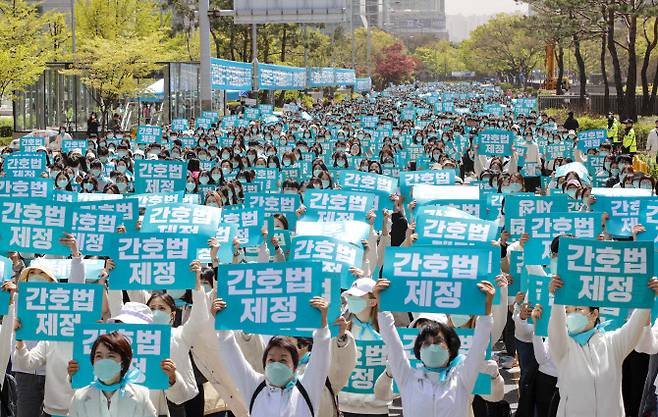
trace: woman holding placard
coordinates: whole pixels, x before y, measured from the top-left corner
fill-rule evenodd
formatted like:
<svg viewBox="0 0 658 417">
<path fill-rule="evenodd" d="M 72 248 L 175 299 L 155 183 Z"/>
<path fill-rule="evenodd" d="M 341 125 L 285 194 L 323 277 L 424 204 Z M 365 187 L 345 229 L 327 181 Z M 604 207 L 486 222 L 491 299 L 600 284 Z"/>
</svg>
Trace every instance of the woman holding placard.
<svg viewBox="0 0 658 417">
<path fill-rule="evenodd" d="M 132 350 L 130 342 L 125 336 L 117 332 L 113 332 L 99 336 L 92 346 L 90 359 L 93 365 L 95 379 L 93 383 L 84 388 L 76 390 L 69 408 L 69 417 L 98 417 L 102 416 L 117 417 L 133 416 L 138 417 L 156 417 L 156 410 L 150 400 L 148 388 L 133 383 L 135 376 L 135 371 L 130 369 L 132 360 Z"/>
<path fill-rule="evenodd" d="M 265 349 L 262 360 L 265 371 L 264 375 L 255 371 L 245 358 L 237 343 L 233 332 L 227 331 L 219 332 L 219 345 L 223 364 L 241 392 L 243 398 L 248 405 L 251 417 L 275 416 L 280 417 L 313 417 L 319 414 L 319 406 L 330 365 L 330 334 L 327 321 L 328 304 L 322 297 L 314 297 L 311 301 L 311 305 L 320 311 L 322 318 L 321 327 L 315 331 L 313 342 L 314 351 L 302 376 L 296 374 L 300 359 L 297 346 L 293 345 L 288 338 L 276 336 L 271 339 Z M 213 315 L 227 307 L 226 303 L 220 299 L 215 299 L 212 308 Z"/>
<path fill-rule="evenodd" d="M 403 344 L 395 328 L 393 316 L 390 312 L 382 312 L 378 314 L 381 335 L 388 349 L 388 358 L 392 374 L 400 390 L 404 415 L 434 417 L 442 416 L 451 417 L 467 416 L 470 403 L 469 399 L 485 356 L 485 352 L 489 341 L 493 320 L 491 313 L 495 289 L 493 285 L 486 281 L 481 281 L 477 287 L 486 295 L 485 315 L 478 318 L 470 350 L 466 357 L 459 355 L 460 341 L 454 329 L 441 323 L 427 325 L 421 330 L 414 343 L 415 357 L 423 362 L 424 368 L 414 369 L 406 357 Z M 389 289 L 390 281 L 381 278 L 374 289 L 374 295 L 378 300 L 382 290 Z"/>
</svg>

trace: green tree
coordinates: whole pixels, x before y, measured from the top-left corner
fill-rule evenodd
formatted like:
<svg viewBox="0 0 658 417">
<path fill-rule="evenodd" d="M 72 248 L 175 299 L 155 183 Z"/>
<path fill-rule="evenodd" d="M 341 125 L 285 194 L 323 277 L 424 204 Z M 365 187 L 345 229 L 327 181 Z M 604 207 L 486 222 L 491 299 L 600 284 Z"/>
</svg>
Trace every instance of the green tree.
<svg viewBox="0 0 658 417">
<path fill-rule="evenodd" d="M 34 83 L 46 68 L 46 62 L 52 58 L 55 50 L 59 47 L 62 37 L 60 32 L 53 35 L 48 31 L 48 27 L 59 19 L 59 14 L 48 13 L 40 15 L 36 7 L 29 4 L 24 0 L 0 0 L 0 99 L 13 97 L 15 92 L 23 91 L 25 87 Z"/>
<path fill-rule="evenodd" d="M 445 40 L 439 40 L 431 43 L 427 45 L 416 48 L 413 55 L 419 60 L 426 80 L 435 80 L 441 78 L 448 78 L 453 71 L 464 71 L 466 67 L 461 49 Z"/>
<path fill-rule="evenodd" d="M 535 30 L 529 23 L 527 17 L 501 14 L 492 19 L 485 24 L 476 28 L 465 42 L 465 52 L 467 67 L 482 74 L 495 75 L 502 79 L 513 83 L 519 86 L 523 85 L 523 80 L 527 80 L 532 70 L 536 68 L 543 58 L 544 42 L 536 36 Z"/>
</svg>

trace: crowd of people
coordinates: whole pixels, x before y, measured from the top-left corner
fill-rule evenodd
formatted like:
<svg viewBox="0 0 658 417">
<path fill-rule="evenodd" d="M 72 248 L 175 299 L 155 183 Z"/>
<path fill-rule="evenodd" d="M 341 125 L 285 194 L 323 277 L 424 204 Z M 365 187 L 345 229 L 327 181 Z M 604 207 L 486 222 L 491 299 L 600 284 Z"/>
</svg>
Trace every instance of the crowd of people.
<svg viewBox="0 0 658 417">
<path fill-rule="evenodd" d="M 120 331 L 99 336 L 90 351 L 95 382 L 74 391 L 70 381 L 80 369 L 69 341 L 17 340 L 14 332 L 23 325 L 16 302 L 23 283 L 57 283 L 56 275 L 45 267 L 29 266 L 39 259 L 59 256 L 9 251 L 13 274 L 1 286 L 10 296 L 9 313 L 3 317 L 0 333 L 0 367 L 4 372 L 0 415 L 25 417 L 90 416 L 136 416 L 385 417 L 400 402 L 404 416 L 511 416 L 500 369 L 520 366 L 518 416 L 656 416 L 658 327 L 652 326 L 650 309 L 635 309 L 616 330 L 605 330 L 597 305 L 531 305 L 526 292 L 510 293 L 515 251 L 521 251 L 531 238 L 526 233 L 514 241 L 505 227 L 505 206 L 490 206 L 480 212 L 497 222 L 500 269 L 490 276 L 478 276 L 477 286 L 484 298 L 483 315 L 383 311 L 379 304 L 394 279 L 381 273 L 387 246 L 415 247 L 418 237 L 414 212 L 423 204 L 399 190 L 389 196 L 394 208 L 371 210 L 362 221 L 371 225 L 363 260 L 350 268 L 352 284 L 342 289 L 341 299 L 329 302 L 319 294 L 310 301 L 321 317 L 312 337 L 248 333 L 240 330 L 215 330 L 215 322 L 230 305 L 217 294 L 220 245 L 216 238 L 208 241 L 211 263 L 192 262 L 189 267 L 197 286 L 185 290 L 121 290 L 111 287 L 115 262 L 108 253 L 97 281 L 104 286 L 103 321 L 130 324 L 172 325 L 170 357 L 159 365 L 169 379 L 169 389 L 153 391 L 136 382 L 131 343 Z M 101 133 L 95 115 L 91 117 L 86 149 L 61 150 L 68 133 L 62 130 L 36 153 L 45 153 L 48 169 L 42 177 L 51 179 L 55 191 L 132 195 L 135 190 L 135 160 L 175 160 L 187 163 L 185 195 L 197 195 L 199 205 L 225 208 L 244 204 L 247 185 L 259 182 L 255 170 L 270 167 L 284 174 L 271 192 L 304 195 L 304 191 L 340 189 L 336 176 L 348 169 L 396 178 L 409 171 L 452 171 L 456 186 L 473 187 L 504 198 L 513 194 L 566 195 L 577 211 L 592 212 L 596 202 L 591 188 L 636 189 L 658 194 L 655 178 L 634 168 L 638 144 L 630 119 L 623 124 L 610 114 L 606 138 L 587 150 L 578 145 L 578 124 L 572 113 L 564 124 L 534 108 L 520 109 L 514 99 L 493 86 L 476 84 L 418 84 L 399 86 L 351 100 L 319 103 L 306 110 L 288 108 L 285 112 L 249 120 L 243 113 L 225 124 L 220 116 L 209 128 L 196 127 L 193 119 L 187 132 L 165 126 L 160 140 L 140 145 L 125 132 Z M 388 359 L 370 393 L 344 391 L 355 371 L 362 341 L 384 341 Z M 291 258 L 281 242 L 263 227 L 263 243 L 255 256 L 236 240 L 231 248 L 235 264 L 286 262 Z M 489 128 L 513 133 L 514 141 L 508 154 L 485 153 L 477 135 Z M 68 284 L 85 282 L 85 257 L 73 235 L 67 234 L 58 241 L 70 250 L 71 268 Z M 566 290 L 555 263 L 543 265 L 550 278 L 551 295 Z M 403 328 L 418 329 L 410 354 L 397 330 Z M 476 379 L 484 373 L 491 387 L 489 394 L 473 394 Z M 535 323 L 550 312 L 547 338 L 535 335 Z M 468 353 L 460 353 L 461 329 L 474 331 Z M 569 155 L 547 155 L 546 145 L 565 144 Z M 432 96 L 453 103 L 451 111 L 436 111 Z M 291 219 L 277 212 L 273 228 L 288 229 Z M 557 259 L 561 235 L 554 235 L 550 257 Z M 0 168 L 15 149 L 8 147 L 0 151 Z M 658 279 L 637 284 L 658 293 Z M 489 343 L 506 353 L 486 358 Z M 120 232 L 139 230 L 140 223 L 122 225 Z M 340 317 L 331 316 L 331 304 L 340 303 Z M 646 229 L 641 225 L 634 225 L 632 240 Z M 599 240 L 616 240 L 604 229 Z M 3 180 L 12 181 L 5 168 L 0 170 Z M 295 214 L 303 219 L 304 201 Z M 588 163 L 601 158 L 600 167 Z M 604 227 L 607 214 L 600 214 Z"/>
</svg>

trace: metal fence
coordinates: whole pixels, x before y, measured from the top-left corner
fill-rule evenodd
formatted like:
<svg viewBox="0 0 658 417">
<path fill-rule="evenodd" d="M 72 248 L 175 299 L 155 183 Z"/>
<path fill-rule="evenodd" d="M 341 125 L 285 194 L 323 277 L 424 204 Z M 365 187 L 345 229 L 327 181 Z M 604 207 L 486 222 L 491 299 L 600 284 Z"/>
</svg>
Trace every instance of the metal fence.
<svg viewBox="0 0 658 417">
<path fill-rule="evenodd" d="M 539 110 L 543 110 L 551 108 L 563 108 L 576 111 L 580 110 L 584 110 L 590 113 L 595 114 L 604 115 L 609 111 L 614 113 L 618 113 L 617 96 L 612 93 L 608 98 L 608 106 L 607 112 L 605 107 L 605 96 L 602 94 L 589 94 L 582 102 L 578 95 L 544 96 L 539 96 Z M 636 96 L 636 107 L 639 113 L 642 107 L 642 96 Z M 658 99 L 651 110 L 651 114 L 658 115 Z"/>
</svg>

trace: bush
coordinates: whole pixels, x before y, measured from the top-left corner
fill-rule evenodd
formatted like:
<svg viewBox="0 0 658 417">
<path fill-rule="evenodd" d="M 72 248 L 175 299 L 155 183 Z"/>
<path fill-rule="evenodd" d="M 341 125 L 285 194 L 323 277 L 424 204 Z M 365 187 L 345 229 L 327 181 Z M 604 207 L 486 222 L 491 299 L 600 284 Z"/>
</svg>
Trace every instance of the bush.
<svg viewBox="0 0 658 417">
<path fill-rule="evenodd" d="M 580 130 L 605 129 L 607 128 L 607 118 L 596 116 L 585 115 L 576 117 L 579 123 Z"/>
</svg>

